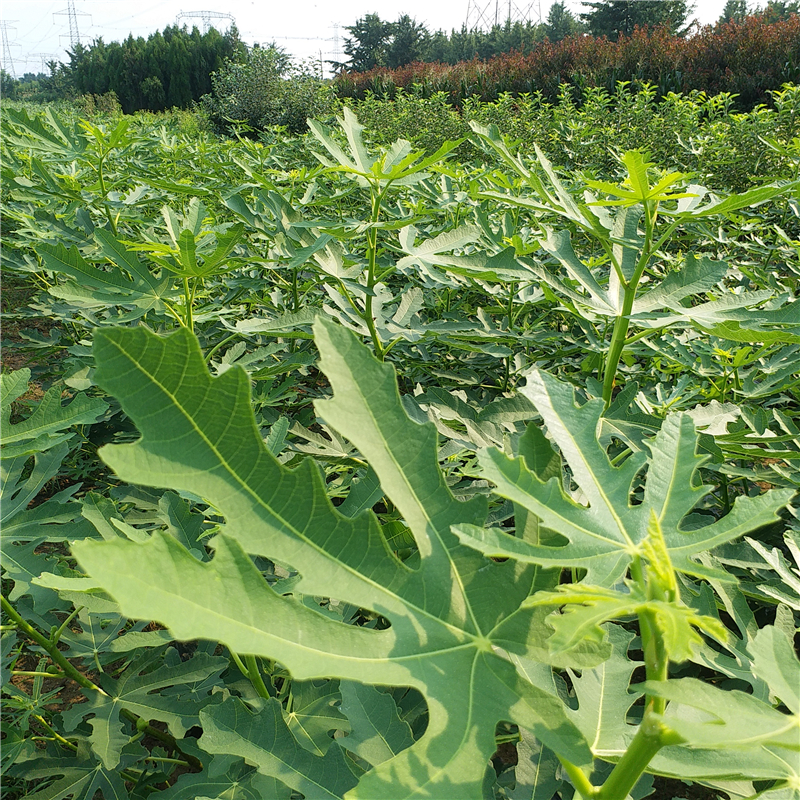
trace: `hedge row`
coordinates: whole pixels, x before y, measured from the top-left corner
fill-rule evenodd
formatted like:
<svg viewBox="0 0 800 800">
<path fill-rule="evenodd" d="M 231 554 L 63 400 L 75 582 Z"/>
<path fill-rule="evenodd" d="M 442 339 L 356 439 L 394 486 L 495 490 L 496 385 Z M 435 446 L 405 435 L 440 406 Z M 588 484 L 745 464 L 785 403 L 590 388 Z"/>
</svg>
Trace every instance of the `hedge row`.
<svg viewBox="0 0 800 800">
<path fill-rule="evenodd" d="M 364 99 L 369 93 L 379 97 L 394 97 L 397 89 L 416 90 L 426 97 L 443 91 L 458 108 L 471 96 L 493 103 L 504 94 L 534 94 L 551 101 L 556 99 L 565 83 L 582 90 L 597 87 L 613 92 L 619 81 L 653 84 L 661 97 L 673 92 L 703 91 L 709 94 L 736 93 L 738 108 L 749 109 L 769 101 L 769 92 L 786 83 L 800 83 L 800 15 L 767 25 L 757 17 L 701 29 L 687 39 L 671 35 L 666 28 L 636 29 L 632 35 L 613 42 L 604 37 L 574 36 L 555 43 L 545 41 L 528 55 L 512 52 L 483 61 L 476 59 L 454 65 L 417 63 L 393 70 L 378 68 L 362 73 L 342 73 L 335 81 L 340 98 Z"/>
</svg>

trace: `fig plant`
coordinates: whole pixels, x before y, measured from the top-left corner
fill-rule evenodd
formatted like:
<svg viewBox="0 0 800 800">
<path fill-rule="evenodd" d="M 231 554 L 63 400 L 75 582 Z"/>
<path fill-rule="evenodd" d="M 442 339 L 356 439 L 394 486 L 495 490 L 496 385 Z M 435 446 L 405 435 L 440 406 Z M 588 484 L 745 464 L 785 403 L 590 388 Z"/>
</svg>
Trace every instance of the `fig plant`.
<svg viewBox="0 0 800 800">
<path fill-rule="evenodd" d="M 271 697 L 256 715 L 239 698 L 229 697 L 201 709 L 202 746 L 210 753 L 236 755 L 309 796 L 309 780 L 321 782 L 314 796 L 360 798 L 479 798 L 499 722 L 524 727 L 557 756 L 577 792 L 584 798 L 625 798 L 649 767 L 680 776 L 686 762 L 694 778 L 731 779 L 752 774 L 793 783 L 787 765 L 797 761 L 797 697 L 789 679 L 798 664 L 781 630 L 766 628 L 758 635 L 759 655 L 753 668 L 788 711 L 741 693 L 670 676 L 670 666 L 688 660 L 708 636 L 724 648 L 728 636 L 719 621 L 683 601 L 679 579 L 728 577 L 702 562 L 703 553 L 773 521 L 794 492 L 777 489 L 755 498 L 740 497 L 723 518 L 704 525 L 691 515 L 709 490 L 697 481 L 700 458 L 692 420 L 681 414 L 670 416 L 648 447 L 614 467 L 597 435 L 602 400 L 577 405 L 572 388 L 543 373 L 532 374 L 527 391 L 582 496 L 580 503 L 558 473 L 545 482 L 537 474 L 537 462 L 555 458 L 548 439 L 532 433 L 516 459 L 490 449 L 480 456 L 484 474 L 526 514 L 535 514 L 539 541 L 483 527 L 487 512 L 486 498 L 454 499 L 437 464 L 435 428 L 408 418 L 390 365 L 380 363 L 349 331 L 319 319 L 314 334 L 334 396 L 316 403 L 319 416 L 356 445 L 405 519 L 418 548 L 406 562 L 394 555 L 371 510 L 347 518 L 330 505 L 319 470 L 310 459 L 294 470 L 282 467 L 262 442 L 252 416 L 246 374 L 236 369 L 212 379 L 196 341 L 185 329 L 165 339 L 143 330 L 107 329 L 95 335 L 97 378 L 140 428 L 141 440 L 104 448 L 103 458 L 124 480 L 195 494 L 213 506 L 223 520 L 211 544 L 215 556 L 204 562 L 169 534 L 74 543 L 73 551 L 89 578 L 90 591 L 106 590 L 129 618 L 162 622 L 177 640 L 210 639 L 237 653 L 279 662 L 298 680 L 334 679 L 417 689 L 427 701 L 428 727 L 418 740 L 365 770 L 343 760 L 337 744 L 316 759 L 298 750 L 276 719 Z M 329 597 L 379 614 L 380 627 L 349 626 L 303 601 L 309 595 Z M 599 696 L 578 692 L 578 709 L 564 702 L 554 668 L 605 673 Z M 607 660 L 626 656 L 630 640 L 617 625 L 636 618 L 647 679 L 631 681 L 631 670 L 612 670 Z M 269 584 L 253 559 L 266 558 L 298 571 L 291 584 Z M 586 570 L 585 580 L 556 587 L 552 566 Z M 75 712 L 100 716 L 96 702 Z M 736 762 L 719 754 L 735 748 Z M 49 586 L 69 586 L 50 576 Z"/>
</svg>

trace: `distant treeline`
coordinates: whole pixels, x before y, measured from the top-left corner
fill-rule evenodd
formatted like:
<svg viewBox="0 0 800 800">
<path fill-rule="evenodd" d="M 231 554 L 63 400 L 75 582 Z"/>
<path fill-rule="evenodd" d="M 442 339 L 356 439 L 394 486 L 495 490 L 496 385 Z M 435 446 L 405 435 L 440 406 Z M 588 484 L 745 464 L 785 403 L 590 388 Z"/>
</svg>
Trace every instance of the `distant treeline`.
<svg viewBox="0 0 800 800">
<path fill-rule="evenodd" d="M 152 34 L 147 38 L 130 36 L 122 42 L 106 42 L 100 37 L 87 47 L 79 43 L 68 52 L 69 63 L 50 62 L 50 75 L 30 76 L 13 86 L 6 80 L 6 90 L 32 99 L 53 100 L 83 95 L 103 95 L 114 92 L 125 114 L 141 110 L 161 111 L 173 107 L 185 108 L 212 91 L 212 74 L 230 60 L 238 61 L 246 56 L 247 48 L 242 42 L 235 26 L 223 35 L 212 28 L 202 35 L 197 28 L 169 26 L 162 31 Z"/>
<path fill-rule="evenodd" d="M 364 100 L 368 95 L 391 99 L 399 89 L 427 98 L 443 92 L 451 104 L 460 108 L 469 97 L 492 103 L 505 94 L 517 96 L 531 94 L 553 102 L 566 84 L 581 91 L 595 86 L 613 92 L 619 81 L 654 85 L 659 96 L 696 90 L 709 94 L 728 93 L 736 95 L 735 105 L 744 111 L 770 101 L 770 92 L 787 83 L 800 83 L 800 15 L 794 14 L 770 24 L 757 16 L 706 27 L 690 38 L 672 34 L 668 28 L 636 29 L 629 35 L 620 35 L 615 42 L 605 37 L 574 35 L 557 42 L 544 41 L 530 51 L 501 54 L 487 60 L 476 58 L 453 65 L 417 62 L 393 69 L 377 67 L 365 72 L 342 72 L 335 81 L 338 97 Z"/>
<path fill-rule="evenodd" d="M 77 94 L 101 94 L 114 91 L 125 113 L 143 109 L 157 111 L 172 107 L 185 107 L 211 91 L 211 74 L 222 66 L 226 59 L 237 59 L 247 51 L 234 27 L 224 35 L 212 28 L 202 35 L 196 27 L 191 30 L 171 26 L 146 38 L 129 36 L 123 43 L 114 42 L 107 44 L 99 37 L 89 48 L 78 44 L 70 53 L 69 73 Z"/>
<path fill-rule="evenodd" d="M 452 106 L 460 108 L 470 97 L 493 103 L 504 95 L 536 95 L 547 101 L 556 100 L 565 84 L 580 91 L 597 87 L 614 92 L 618 82 L 655 85 L 658 97 L 673 92 L 731 93 L 742 110 L 770 100 L 770 92 L 785 83 L 800 83 L 800 0 L 772 0 L 754 13 L 747 0 L 729 0 L 716 26 L 693 27 L 688 0 L 631 3 L 620 0 L 598 0 L 584 4 L 592 10 L 576 16 L 557 0 L 543 23 L 509 22 L 482 30 L 429 31 L 406 14 L 390 23 L 371 13 L 349 26 L 343 47 L 348 60 L 334 65 L 340 71 L 333 81 L 322 80 L 321 64 L 294 64 L 291 57 L 277 45 L 246 47 L 234 26 L 226 33 L 170 26 L 149 36 L 108 43 L 99 37 L 90 46 L 76 45 L 68 54 L 68 63 L 50 62 L 50 75 L 26 76 L 18 82 L 1 73 L 3 97 L 45 101 L 83 97 L 95 107 L 119 107 L 127 113 L 199 106 L 218 129 L 258 130 L 277 125 L 302 133 L 307 117 L 333 113 L 340 102 L 374 97 L 392 99 L 398 89 L 427 98 L 442 92 Z"/>
</svg>

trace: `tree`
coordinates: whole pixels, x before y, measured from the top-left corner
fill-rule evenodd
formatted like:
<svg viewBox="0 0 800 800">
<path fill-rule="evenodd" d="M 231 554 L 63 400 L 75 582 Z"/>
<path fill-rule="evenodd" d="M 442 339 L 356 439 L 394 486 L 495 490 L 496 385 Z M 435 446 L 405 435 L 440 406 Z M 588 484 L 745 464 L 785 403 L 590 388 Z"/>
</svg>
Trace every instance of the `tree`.
<svg viewBox="0 0 800 800">
<path fill-rule="evenodd" d="M 344 51 L 349 57 L 348 61 L 340 65 L 350 70 L 357 72 L 367 71 L 377 66 L 385 66 L 387 59 L 387 51 L 392 33 L 392 23 L 381 20 L 378 14 L 373 13 L 357 20 L 353 26 L 344 27 L 352 36 L 346 38 L 343 47 Z"/>
<path fill-rule="evenodd" d="M 308 63 L 295 66 L 286 51 L 273 43 L 267 46 L 253 48 L 243 61 L 227 61 L 212 76 L 213 93 L 203 97 L 201 104 L 214 124 L 223 130 L 237 129 L 242 124 L 251 130 L 264 130 L 273 126 L 283 126 L 293 133 L 305 132 L 307 118 L 327 116 L 333 108 L 333 88 L 314 74 L 312 65 Z"/>
<path fill-rule="evenodd" d="M 17 83 L 18 83 L 14 77 L 4 69 L 0 68 L 0 96 L 5 99 L 15 99 L 17 92 Z"/>
<path fill-rule="evenodd" d="M 795 0 L 791 3 L 784 0 L 769 0 L 766 7 L 759 14 L 765 23 L 772 23 L 786 19 L 793 14 L 800 14 L 800 0 Z"/>
<path fill-rule="evenodd" d="M 167 53 L 169 81 L 166 93 L 167 105 L 171 107 L 187 107 L 192 99 L 189 73 L 190 65 L 190 58 L 185 36 L 177 35 L 171 39 Z"/>
<path fill-rule="evenodd" d="M 390 27 L 390 34 L 391 38 L 386 48 L 386 65 L 390 68 L 400 67 L 421 59 L 426 39 L 429 35 L 426 27 L 406 14 L 402 14 Z"/>
<path fill-rule="evenodd" d="M 723 24 L 727 22 L 735 22 L 740 23 L 751 13 L 746 0 L 727 0 L 726 4 L 718 21 L 718 24 Z"/>
<path fill-rule="evenodd" d="M 545 25 L 545 33 L 548 39 L 552 42 L 557 42 L 569 36 L 582 32 L 585 28 L 565 5 L 564 0 L 558 0 L 551 5 Z"/>
<path fill-rule="evenodd" d="M 611 39 L 616 40 L 620 34 L 630 35 L 636 27 L 667 25 L 673 34 L 683 35 L 689 30 L 690 24 L 689 15 L 693 8 L 688 0 L 600 0 L 596 2 L 585 2 L 584 5 L 590 7 L 591 11 L 580 14 L 581 20 L 587 24 L 592 34 L 596 36 L 606 36 Z"/>
</svg>

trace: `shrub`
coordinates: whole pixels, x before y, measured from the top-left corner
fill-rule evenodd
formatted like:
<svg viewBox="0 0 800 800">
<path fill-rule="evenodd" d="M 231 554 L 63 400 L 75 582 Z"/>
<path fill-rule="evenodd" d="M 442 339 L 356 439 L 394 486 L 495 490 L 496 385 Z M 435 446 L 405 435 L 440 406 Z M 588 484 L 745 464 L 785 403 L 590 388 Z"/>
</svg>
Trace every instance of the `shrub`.
<svg viewBox="0 0 800 800">
<path fill-rule="evenodd" d="M 91 117 L 98 115 L 118 116 L 122 114 L 122 108 L 115 92 L 111 91 L 102 94 L 84 94 L 79 96 L 73 101 L 76 108 L 81 116 Z"/>
<path fill-rule="evenodd" d="M 238 62 L 229 61 L 219 70 L 212 75 L 212 94 L 202 97 L 201 105 L 217 128 L 228 130 L 234 125 L 242 125 L 254 130 L 261 130 L 280 125 L 293 133 L 302 133 L 306 128 L 306 118 L 317 118 L 329 116 L 336 106 L 335 92 L 330 85 L 315 75 L 308 64 L 295 66 L 288 55 L 279 48 L 272 46 L 252 49 L 244 61 Z"/>
<path fill-rule="evenodd" d="M 674 169 L 699 175 L 705 181 L 742 191 L 757 181 L 755 176 L 777 178 L 793 175 L 788 160 L 766 142 L 772 138 L 787 144 L 800 134 L 800 87 L 788 84 L 772 93 L 774 109 L 760 106 L 748 112 L 735 111 L 735 95 L 728 93 L 712 95 L 696 90 L 683 94 L 671 92 L 659 99 L 659 88 L 646 83 L 619 82 L 611 93 L 602 87 L 588 86 L 581 90 L 563 83 L 554 103 L 546 99 L 543 92 L 518 94 L 502 93 L 496 101 L 484 102 L 474 95 L 465 100 L 460 111 L 451 105 L 447 93 L 440 92 L 427 96 L 423 86 L 415 85 L 410 92 L 397 87 L 392 97 L 381 97 L 369 91 L 363 101 L 353 103 L 370 139 L 385 146 L 400 137 L 408 140 L 431 154 L 446 141 L 470 135 L 469 120 L 487 126 L 496 124 L 502 133 L 521 143 L 531 153 L 536 142 L 555 163 L 606 175 L 616 171 L 620 152 L 644 147 L 660 162 Z M 467 142 L 459 148 L 465 156 L 471 149 Z"/>
<path fill-rule="evenodd" d="M 416 147 L 431 153 L 438 149 L 444 141 L 470 136 L 471 131 L 467 122 L 450 103 L 446 92 L 438 92 L 426 98 L 421 86 L 414 86 L 410 92 L 399 88 L 392 99 L 383 99 L 370 92 L 358 105 L 358 116 L 374 142 L 380 145 L 389 145 L 399 138 L 407 139 Z"/>
</svg>

